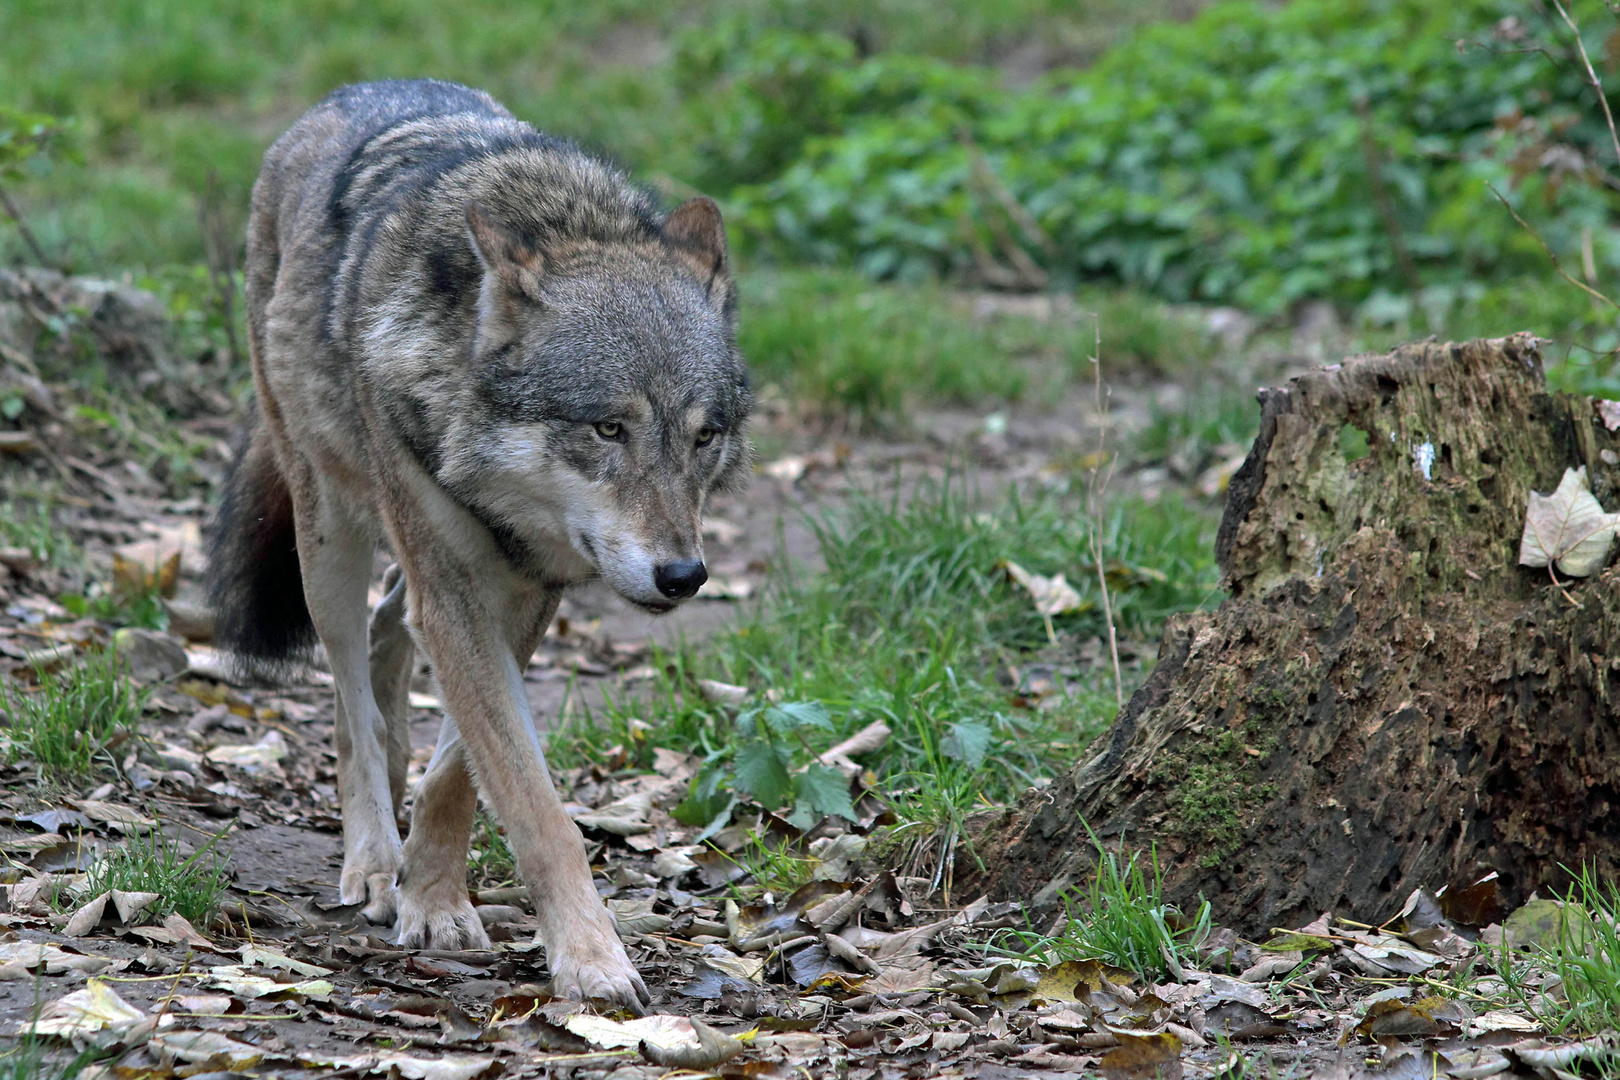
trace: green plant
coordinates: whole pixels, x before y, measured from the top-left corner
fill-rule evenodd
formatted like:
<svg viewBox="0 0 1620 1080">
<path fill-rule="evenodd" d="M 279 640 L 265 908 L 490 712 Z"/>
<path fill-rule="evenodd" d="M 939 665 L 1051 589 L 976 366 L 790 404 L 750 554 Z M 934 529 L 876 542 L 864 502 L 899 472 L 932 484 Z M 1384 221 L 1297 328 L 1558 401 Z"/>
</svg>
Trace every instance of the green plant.
<svg viewBox="0 0 1620 1080">
<path fill-rule="evenodd" d="M 500 887 L 519 883 L 514 856 L 501 828 L 489 814 L 481 809 L 475 822 L 469 853 L 468 875 L 469 883 L 478 888 Z"/>
<path fill-rule="evenodd" d="M 612 747 L 644 766 L 654 745 L 678 748 L 707 759 L 680 813 L 691 822 L 721 822 L 737 798 L 786 809 L 799 821 L 837 810 L 848 795 L 841 775 L 809 767 L 826 748 L 877 722 L 891 730 L 886 744 L 861 758 L 922 846 L 949 841 L 974 808 L 1011 798 L 1070 763 L 1116 712 L 1111 683 L 1102 668 L 1078 661 L 1079 648 L 1102 632 L 1089 523 L 1061 491 L 1013 497 L 999 504 L 974 496 L 960 478 L 916 485 L 900 497 L 857 496 L 836 516 L 815 521 L 826 570 L 813 576 L 781 569 L 741 624 L 698 649 L 684 648 L 654 656 L 656 676 L 634 702 L 609 700 L 603 716 L 564 727 L 553 740 L 559 758 L 601 760 Z M 1121 624 L 1132 637 L 1151 637 L 1168 614 L 1213 601 L 1217 593 L 1212 557 L 1213 513 L 1168 500 L 1156 506 L 1128 502 L 1105 520 L 1105 567 Z M 1053 646 L 1027 594 L 1007 581 L 996 565 L 1009 558 L 1042 575 L 1064 571 L 1082 597 L 1081 609 L 1054 619 L 1060 640 Z M 1041 657 L 1062 675 L 1034 702 L 1003 682 L 1007 671 Z M 694 685 L 703 677 L 749 687 L 756 696 L 742 709 L 707 702 Z"/>
<path fill-rule="evenodd" d="M 39 672 L 37 690 L 29 694 L 16 685 L 0 679 L 0 706 L 10 719 L 4 734 L 6 756 L 12 760 L 24 758 L 34 761 L 43 773 L 56 779 L 71 779 L 90 773 L 96 761 L 133 734 L 147 696 L 126 677 L 114 651 L 108 650 L 88 654 L 81 663 L 57 672 Z"/>
<path fill-rule="evenodd" d="M 1080 899 L 1064 896 L 1067 918 L 1061 929 L 1051 936 L 1025 931 L 1007 931 L 998 946 L 1049 964 L 1072 959 L 1095 959 L 1132 972 L 1143 980 L 1158 981 L 1170 976 L 1172 967 L 1189 961 L 1211 930 L 1210 904 L 1203 900 L 1189 921 L 1163 902 L 1160 870 L 1155 849 L 1144 859 L 1139 851 L 1125 857 L 1122 838 L 1120 852 L 1109 852 L 1088 826 L 1086 831 L 1097 854 L 1097 867 L 1086 895 Z"/>
<path fill-rule="evenodd" d="M 91 617 L 120 626 L 130 626 L 160 631 L 167 630 L 169 618 L 161 587 L 156 581 L 137 584 L 117 584 L 109 590 L 94 583 L 83 593 L 66 593 L 57 598 L 61 605 L 77 617 Z"/>
<path fill-rule="evenodd" d="M 79 561 L 79 551 L 67 531 L 57 524 L 54 518 L 57 494 L 54 489 L 40 488 L 29 491 L 13 488 L 11 496 L 0 502 L 0 539 L 6 546 L 23 547 L 41 564 L 59 569 L 66 569 Z"/>
<path fill-rule="evenodd" d="M 226 856 L 216 848 L 230 826 L 211 837 L 189 856 L 182 851 L 178 838 L 166 837 L 160 824 L 108 851 L 89 867 L 80 896 L 95 896 L 111 890 L 158 893 L 159 899 L 147 910 L 159 917 L 176 912 L 195 925 L 207 926 L 228 886 L 226 879 Z"/>
<path fill-rule="evenodd" d="M 783 257 L 852 265 L 873 276 L 985 275 L 987 260 L 1032 260 L 1062 276 L 1119 280 L 1172 299 L 1198 299 L 1275 312 L 1306 296 L 1389 307 L 1393 295 L 1422 292 L 1422 306 L 1442 306 L 1463 296 L 1462 283 L 1546 272 L 1543 252 L 1484 191 L 1491 178 L 1518 203 L 1543 202 L 1548 239 L 1558 251 L 1575 251 L 1583 229 L 1593 229 L 1600 267 L 1620 260 L 1620 232 L 1608 225 L 1614 197 L 1597 182 L 1596 168 L 1553 176 L 1535 164 L 1550 146 L 1596 161 L 1608 137 L 1574 66 L 1549 62 L 1563 47 L 1554 29 L 1519 23 L 1546 51 L 1492 45 L 1492 27 L 1523 10 L 1494 0 L 1435 6 L 1418 0 L 1309 1 L 1277 9 L 1254 2 L 1216 3 L 1189 22 L 1146 28 L 1083 71 L 1059 71 L 1028 87 L 1007 89 L 984 72 L 909 57 L 834 55 L 817 35 L 761 35 L 729 58 L 734 81 L 709 105 L 721 114 L 751 115 L 775 83 L 751 73 L 792 68 L 795 57 L 821 56 L 817 102 L 795 111 L 814 120 L 792 162 L 773 179 L 745 181 L 730 198 L 755 244 Z"/>
<path fill-rule="evenodd" d="M 854 819 L 847 778 L 837 770 L 813 761 L 800 769 L 793 768 L 799 743 L 808 752 L 811 748 L 803 738 L 804 729 L 832 730 L 831 719 L 826 709 L 816 702 L 792 702 L 741 711 L 736 720 L 736 738 L 723 750 L 712 754 L 694 781 L 690 794 L 675 810 L 676 819 L 688 824 L 707 824 L 728 815 L 739 794 L 748 795 L 768 810 L 793 807 L 786 820 L 806 829 L 828 814 Z"/>
<path fill-rule="evenodd" d="M 812 881 L 817 863 L 813 858 L 794 852 L 787 842 L 773 842 L 770 836 L 754 832 L 749 835 L 744 848 L 736 860 L 739 865 L 746 869 L 756 887 L 780 899 Z"/>
<path fill-rule="evenodd" d="M 1557 945 L 1550 948 L 1534 946 L 1520 953 L 1505 939 L 1489 956 L 1510 997 L 1552 1033 L 1588 1034 L 1620 1028 L 1620 888 L 1612 881 L 1600 881 L 1595 870 L 1584 864 L 1578 872 L 1568 870 L 1573 880 L 1563 899 Z"/>
</svg>

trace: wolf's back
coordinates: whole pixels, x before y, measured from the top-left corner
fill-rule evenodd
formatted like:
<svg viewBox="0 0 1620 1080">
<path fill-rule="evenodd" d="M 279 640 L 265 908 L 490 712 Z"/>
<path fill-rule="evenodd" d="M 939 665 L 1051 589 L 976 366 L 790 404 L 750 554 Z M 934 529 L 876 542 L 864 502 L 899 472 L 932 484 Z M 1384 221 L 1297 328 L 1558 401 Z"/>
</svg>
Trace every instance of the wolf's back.
<svg viewBox="0 0 1620 1080">
<path fill-rule="evenodd" d="M 270 148 L 254 190 L 245 269 L 250 348 L 261 397 L 267 332 L 266 311 L 278 286 L 320 297 L 326 324 L 342 324 L 343 257 L 382 209 L 366 186 L 399 179 L 400 154 L 376 153 L 378 139 L 405 126 L 436 118 L 464 117 L 476 124 L 511 122 L 510 114 L 484 93 L 434 79 L 364 84 L 339 88 L 308 112 Z M 317 640 L 303 592 L 291 493 L 264 412 L 269 405 L 261 401 L 251 412 L 238 442 L 210 539 L 208 595 L 215 614 L 214 644 L 231 654 L 241 674 L 272 680 L 306 657 Z M 312 327 L 311 340 L 325 338 L 326 359 L 345 360 L 344 351 L 328 327 Z"/>
</svg>

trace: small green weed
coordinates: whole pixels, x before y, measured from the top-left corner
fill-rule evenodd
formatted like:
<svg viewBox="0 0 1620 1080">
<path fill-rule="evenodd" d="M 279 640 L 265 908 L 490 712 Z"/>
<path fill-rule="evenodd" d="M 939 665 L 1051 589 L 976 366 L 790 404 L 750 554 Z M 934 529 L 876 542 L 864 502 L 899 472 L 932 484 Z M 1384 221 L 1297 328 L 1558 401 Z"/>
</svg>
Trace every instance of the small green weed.
<svg viewBox="0 0 1620 1080">
<path fill-rule="evenodd" d="M 0 503 L 0 542 L 7 546 L 25 548 L 40 564 L 59 569 L 66 568 L 78 562 L 80 554 L 70 535 L 55 522 L 56 492 L 47 488 L 29 491 L 18 491 Z"/>
<path fill-rule="evenodd" d="M 773 844 L 769 836 L 762 836 L 757 832 L 749 835 L 747 844 L 737 859 L 738 863 L 747 869 L 757 887 L 765 892 L 772 893 L 779 901 L 813 880 L 817 860 L 793 852 L 786 843 Z"/>
<path fill-rule="evenodd" d="M 57 601 L 76 617 L 88 616 L 120 626 L 130 626 L 159 631 L 167 630 L 169 619 L 168 610 L 164 603 L 161 586 L 156 581 L 144 583 L 137 587 L 117 586 L 109 589 L 94 583 L 83 593 L 69 593 L 58 596 Z"/>
<path fill-rule="evenodd" d="M 11 719 L 5 734 L 6 755 L 12 759 L 26 758 L 34 761 L 43 772 L 54 779 L 70 779 L 90 773 L 97 759 L 134 733 L 147 696 L 126 677 L 114 651 L 107 650 L 88 654 L 81 664 L 56 672 L 40 672 L 38 689 L 31 693 L 0 680 L 0 706 Z"/>
<path fill-rule="evenodd" d="M 1505 944 L 1490 956 L 1509 996 L 1554 1034 L 1588 1034 L 1620 1028 L 1620 889 L 1613 881 L 1600 881 L 1592 868 L 1583 865 L 1565 896 L 1564 917 L 1559 920 L 1559 944 L 1554 948 L 1533 947 L 1525 952 L 1516 952 Z"/>
<path fill-rule="evenodd" d="M 228 886 L 225 879 L 226 856 L 216 849 L 226 830 L 214 835 L 191 855 L 183 854 L 178 840 L 163 835 L 161 824 L 111 850 L 89 867 L 80 897 L 93 897 L 110 890 L 158 893 L 160 898 L 148 910 L 159 917 L 176 912 L 196 926 L 207 926 Z"/>
<path fill-rule="evenodd" d="M 476 888 L 491 888 L 518 884 L 518 877 L 514 857 L 500 827 L 489 814 L 481 809 L 476 819 L 469 854 L 468 874 L 469 884 Z"/>
<path fill-rule="evenodd" d="M 1061 931 L 1052 937 L 1024 931 L 1008 931 L 998 944 L 1001 949 L 1050 963 L 1074 959 L 1095 959 L 1132 972 L 1144 980 L 1162 980 L 1171 974 L 1172 967 L 1188 962 L 1211 930 L 1210 905 L 1203 900 L 1190 922 L 1162 902 L 1160 870 L 1155 850 L 1147 855 L 1108 851 L 1088 826 L 1087 832 L 1097 853 L 1097 868 L 1083 902 L 1065 896 L 1067 919 Z"/>
</svg>

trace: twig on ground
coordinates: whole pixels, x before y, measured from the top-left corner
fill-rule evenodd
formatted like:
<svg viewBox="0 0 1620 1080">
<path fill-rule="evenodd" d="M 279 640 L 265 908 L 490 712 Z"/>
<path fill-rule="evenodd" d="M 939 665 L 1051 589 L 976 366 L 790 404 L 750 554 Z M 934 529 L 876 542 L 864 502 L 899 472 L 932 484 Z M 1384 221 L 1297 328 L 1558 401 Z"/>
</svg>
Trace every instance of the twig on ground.
<svg viewBox="0 0 1620 1080">
<path fill-rule="evenodd" d="M 1117 706 L 1123 708 L 1122 677 L 1116 630 L 1112 611 L 1110 591 L 1106 579 L 1106 570 L 1102 543 L 1103 519 L 1103 495 L 1111 478 L 1116 459 L 1108 458 L 1108 467 L 1099 484 L 1098 478 L 1106 452 L 1106 413 L 1101 375 L 1101 346 L 1100 313 L 1094 313 L 1095 330 L 1094 355 L 1090 358 L 1094 375 L 1094 420 L 1098 434 L 1098 445 L 1091 465 L 1087 487 L 1088 505 L 1092 518 L 1091 547 L 1100 587 L 1113 668 Z"/>
</svg>

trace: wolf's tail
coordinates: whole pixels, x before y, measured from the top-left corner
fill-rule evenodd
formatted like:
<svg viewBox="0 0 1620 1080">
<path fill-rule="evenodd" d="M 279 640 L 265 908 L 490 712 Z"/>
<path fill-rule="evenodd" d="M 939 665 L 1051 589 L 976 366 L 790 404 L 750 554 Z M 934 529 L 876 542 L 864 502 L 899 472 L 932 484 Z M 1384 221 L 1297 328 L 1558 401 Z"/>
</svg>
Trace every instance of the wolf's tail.
<svg viewBox="0 0 1620 1080">
<path fill-rule="evenodd" d="M 215 614 L 214 645 L 230 653 L 242 673 L 257 679 L 275 680 L 307 656 L 317 639 L 302 588 L 291 494 L 275 458 L 269 430 L 255 408 L 249 418 L 230 472 L 209 546 L 208 593 Z"/>
</svg>

